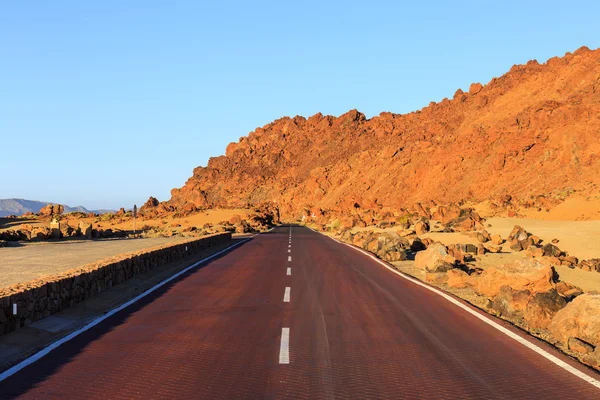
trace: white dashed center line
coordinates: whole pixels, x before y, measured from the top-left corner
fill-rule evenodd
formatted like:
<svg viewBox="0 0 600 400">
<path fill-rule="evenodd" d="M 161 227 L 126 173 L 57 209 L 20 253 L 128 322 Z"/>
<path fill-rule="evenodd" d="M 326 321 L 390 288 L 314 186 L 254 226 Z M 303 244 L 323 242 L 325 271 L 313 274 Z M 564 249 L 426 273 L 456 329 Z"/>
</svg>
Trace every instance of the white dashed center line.
<svg viewBox="0 0 600 400">
<path fill-rule="evenodd" d="M 288 249 L 288 253 L 291 253 L 291 249 Z"/>
<path fill-rule="evenodd" d="M 284 297 L 283 301 L 286 302 L 290 302 L 290 296 L 291 288 L 290 287 L 286 287 L 285 290 Z"/>
<path fill-rule="evenodd" d="M 282 364 L 288 364 L 290 363 L 289 356 L 289 338 L 290 328 L 286 327 L 284 327 L 283 329 L 282 327 L 281 342 L 280 346 L 279 363 Z"/>
<path fill-rule="evenodd" d="M 292 261 L 292 257 L 290 256 L 288 256 L 288 261 L 291 262 Z"/>
<path fill-rule="evenodd" d="M 291 267 L 288 267 L 287 270 L 287 275 L 290 276 L 291 274 Z"/>
</svg>

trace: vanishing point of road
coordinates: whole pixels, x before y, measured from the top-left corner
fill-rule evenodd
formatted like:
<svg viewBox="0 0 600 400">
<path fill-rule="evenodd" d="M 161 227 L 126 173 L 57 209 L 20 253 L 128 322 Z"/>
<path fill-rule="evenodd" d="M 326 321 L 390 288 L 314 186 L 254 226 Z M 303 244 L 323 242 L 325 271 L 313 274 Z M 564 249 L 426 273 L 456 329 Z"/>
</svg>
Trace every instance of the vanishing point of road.
<svg viewBox="0 0 600 400">
<path fill-rule="evenodd" d="M 458 301 L 453 301 L 388 269 L 368 255 L 301 226 L 282 226 L 254 238 L 172 281 L 68 341 L 40 359 L 0 382 L 0 398 L 72 399 L 346 399 L 600 399 L 599 375 L 537 340 Z M 532 344 L 533 350 L 493 325 L 499 325 Z"/>
</svg>

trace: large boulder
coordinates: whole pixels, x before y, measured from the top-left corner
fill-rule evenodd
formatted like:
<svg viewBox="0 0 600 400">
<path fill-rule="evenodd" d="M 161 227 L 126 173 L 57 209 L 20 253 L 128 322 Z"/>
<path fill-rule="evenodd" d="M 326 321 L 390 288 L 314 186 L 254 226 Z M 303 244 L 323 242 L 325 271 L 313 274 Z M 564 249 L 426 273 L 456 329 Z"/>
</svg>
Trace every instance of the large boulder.
<svg viewBox="0 0 600 400">
<path fill-rule="evenodd" d="M 470 276 L 464 271 L 460 269 L 457 268 L 447 271 L 447 285 L 452 288 L 465 288 L 470 285 Z"/>
<path fill-rule="evenodd" d="M 554 288 L 548 291 L 534 294 L 529 301 L 524 313 L 524 317 L 531 328 L 538 329 L 544 329 L 548 327 L 557 312 L 566 306 L 567 302 Z"/>
<path fill-rule="evenodd" d="M 51 232 L 50 228 L 41 226 L 37 226 L 39 227 L 34 227 L 31 233 L 31 237 L 33 241 L 33 239 L 42 240 L 46 240 L 50 238 L 52 232 Z"/>
<path fill-rule="evenodd" d="M 421 235 L 427 233 L 430 229 L 430 227 L 428 223 L 423 221 L 420 221 L 415 224 L 415 231 L 417 235 Z"/>
<path fill-rule="evenodd" d="M 514 321 L 516 318 L 521 317 L 526 308 L 531 296 L 530 290 L 515 290 L 508 285 L 505 285 L 499 288 L 498 294 L 494 297 L 490 303 L 490 307 L 497 315 Z"/>
<path fill-rule="evenodd" d="M 82 221 L 79 222 L 78 230 L 78 234 L 86 238 L 91 239 L 92 237 L 92 225 L 89 223 Z"/>
<path fill-rule="evenodd" d="M 440 243 L 433 243 L 425 250 L 417 253 L 415 259 L 415 266 L 422 269 L 426 269 L 427 267 L 432 268 L 434 267 L 437 261 L 444 261 L 448 255 L 447 247 Z"/>
<path fill-rule="evenodd" d="M 494 297 L 499 293 L 501 288 L 506 285 L 517 291 L 522 290 L 527 290 L 532 294 L 544 292 L 554 288 L 554 270 L 548 265 L 543 264 L 534 259 L 523 259 L 510 263 L 485 269 L 477 281 L 475 288 L 477 292 L 490 298 Z"/>
<path fill-rule="evenodd" d="M 552 320 L 548 328 L 556 340 L 567 346 L 570 338 L 577 338 L 591 344 L 596 347 L 600 346 L 600 294 L 584 294 L 577 297 L 565 307 L 558 311 Z"/>
</svg>

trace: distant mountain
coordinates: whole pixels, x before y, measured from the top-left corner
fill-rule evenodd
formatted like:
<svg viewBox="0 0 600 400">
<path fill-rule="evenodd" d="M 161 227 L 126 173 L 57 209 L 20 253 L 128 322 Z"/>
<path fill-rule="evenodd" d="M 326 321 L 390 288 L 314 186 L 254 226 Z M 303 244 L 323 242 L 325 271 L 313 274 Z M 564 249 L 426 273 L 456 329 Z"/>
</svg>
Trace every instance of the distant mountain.
<svg viewBox="0 0 600 400">
<path fill-rule="evenodd" d="M 28 212 L 38 213 L 40 209 L 49 204 L 57 204 L 54 202 L 45 202 L 14 198 L 10 199 L 0 199 L 0 217 L 5 217 L 11 215 L 16 215 L 18 216 Z M 84 207 L 80 206 L 71 207 L 63 204 L 66 213 L 79 211 L 78 212 L 88 213 L 93 212 L 99 214 L 114 212 L 114 210 L 89 210 Z"/>
</svg>

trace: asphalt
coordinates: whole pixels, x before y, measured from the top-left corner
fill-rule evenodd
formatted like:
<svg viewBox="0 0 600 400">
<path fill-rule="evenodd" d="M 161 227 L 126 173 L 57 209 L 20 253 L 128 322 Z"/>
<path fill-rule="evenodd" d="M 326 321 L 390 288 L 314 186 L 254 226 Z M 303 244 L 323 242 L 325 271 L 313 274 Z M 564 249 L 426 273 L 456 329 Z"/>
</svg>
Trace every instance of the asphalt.
<svg viewBox="0 0 600 400">
<path fill-rule="evenodd" d="M 562 368 L 438 295 L 391 272 L 367 255 L 303 227 L 291 227 L 280 227 L 268 233 L 259 235 L 228 253 L 182 276 L 67 342 L 39 360 L 0 382 L 0 398 L 65 399 L 161 399 L 184 398 L 223 399 L 600 399 L 600 389 Z M 528 340 L 584 374 L 600 380 L 599 375 L 569 359 L 542 342 L 529 338 Z M 527 335 L 501 323 L 523 338 Z M 285 293 L 289 286 L 289 302 Z"/>
</svg>

